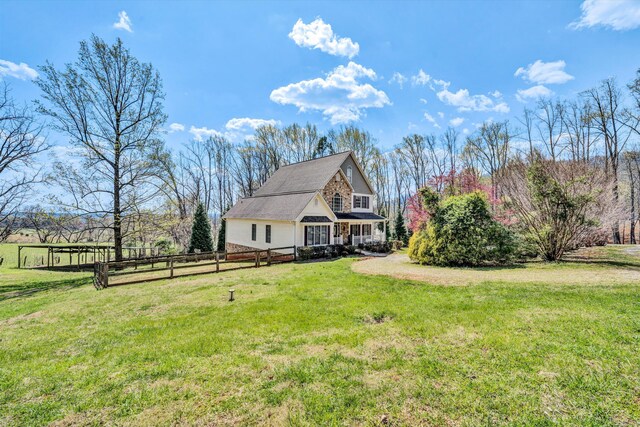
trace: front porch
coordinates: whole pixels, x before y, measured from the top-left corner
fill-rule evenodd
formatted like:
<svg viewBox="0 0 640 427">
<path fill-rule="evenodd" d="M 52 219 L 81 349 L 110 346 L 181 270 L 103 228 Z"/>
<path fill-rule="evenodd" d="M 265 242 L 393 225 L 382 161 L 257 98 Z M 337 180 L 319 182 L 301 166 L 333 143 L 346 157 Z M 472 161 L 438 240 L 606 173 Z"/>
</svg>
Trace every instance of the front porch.
<svg viewBox="0 0 640 427">
<path fill-rule="evenodd" d="M 335 222 L 333 225 L 333 234 L 332 239 L 334 244 L 355 245 L 376 242 L 384 242 L 386 234 L 386 221 L 363 221 L 361 222 Z"/>
</svg>

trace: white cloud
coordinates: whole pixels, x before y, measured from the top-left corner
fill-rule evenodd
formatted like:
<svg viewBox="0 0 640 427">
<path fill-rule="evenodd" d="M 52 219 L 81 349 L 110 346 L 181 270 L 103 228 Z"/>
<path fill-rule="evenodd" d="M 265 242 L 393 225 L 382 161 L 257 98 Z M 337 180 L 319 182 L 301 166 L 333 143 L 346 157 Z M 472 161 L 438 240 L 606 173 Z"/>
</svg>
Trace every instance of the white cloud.
<svg viewBox="0 0 640 427">
<path fill-rule="evenodd" d="M 119 12 L 118 17 L 119 15 L 119 21 L 113 24 L 113 28 L 127 31 L 131 33 L 132 31 L 133 33 L 132 27 L 132 23 L 125 10 Z"/>
<path fill-rule="evenodd" d="M 393 76 L 392 77 L 389 81 L 390 84 L 395 83 L 397 83 L 400 87 L 402 90 L 404 83 L 409 79 L 402 74 L 398 72 L 394 72 Z"/>
<path fill-rule="evenodd" d="M 440 128 L 440 126 L 433 116 L 432 117 L 429 113 L 425 112 L 424 114 L 424 118 L 429 122 L 436 128 Z"/>
<path fill-rule="evenodd" d="M 465 120 L 465 119 L 461 117 L 458 117 L 451 119 L 449 122 L 450 125 L 456 127 L 460 126 Z"/>
<path fill-rule="evenodd" d="M 194 139 L 197 141 L 201 141 L 207 137 L 216 136 L 224 136 L 222 133 L 216 130 L 205 127 L 197 128 L 194 126 L 190 126 L 189 132 L 194 135 Z"/>
<path fill-rule="evenodd" d="M 413 85 L 421 85 L 423 86 L 428 84 L 431 80 L 431 76 L 423 71 L 424 70 L 420 69 L 417 75 L 412 76 L 411 79 Z"/>
<path fill-rule="evenodd" d="M 500 91 L 496 90 L 493 92 L 489 93 L 491 96 L 497 99 L 500 98 L 502 98 L 502 93 Z"/>
<path fill-rule="evenodd" d="M 313 111 L 321 111 L 325 116 L 329 117 L 332 124 L 344 123 L 359 120 L 365 108 L 381 108 L 391 103 L 386 93 L 375 88 L 371 85 L 358 82 L 359 78 L 375 79 L 377 75 L 374 71 L 350 61 L 347 66 L 340 65 L 327 74 L 326 78 L 317 78 L 309 80 L 305 80 L 275 89 L 270 93 L 270 100 L 283 105 L 295 105 L 300 112 Z"/>
<path fill-rule="evenodd" d="M 419 101 L 424 104 L 427 104 L 428 102 L 426 99 L 422 98 L 420 98 Z"/>
<path fill-rule="evenodd" d="M 289 36 L 298 46 L 305 47 L 312 49 L 318 49 L 332 55 L 345 56 L 351 59 L 359 53 L 359 44 L 353 41 L 349 38 L 340 38 L 335 35 L 330 25 L 325 23 L 320 17 L 307 25 L 300 18 L 295 24 Z"/>
<path fill-rule="evenodd" d="M 439 112 L 437 113 L 440 118 L 443 119 L 445 115 L 443 112 Z"/>
<path fill-rule="evenodd" d="M 516 98 L 521 102 L 525 103 L 531 100 L 536 99 L 540 97 L 545 97 L 553 95 L 553 91 L 542 85 L 537 85 L 524 90 L 518 90 L 516 94 Z"/>
<path fill-rule="evenodd" d="M 276 120 L 272 119 L 267 120 L 265 119 L 243 118 L 233 118 L 228 121 L 225 126 L 228 130 L 234 131 L 241 130 L 245 128 L 250 128 L 255 130 L 257 127 L 269 125 L 275 126 L 280 124 L 280 122 Z"/>
<path fill-rule="evenodd" d="M 574 29 L 579 29 L 587 27 L 602 26 L 621 31 L 634 29 L 640 27 L 640 3 L 636 0 L 585 0 L 581 6 L 582 14 L 578 21 L 569 24 L 569 28 Z"/>
<path fill-rule="evenodd" d="M 7 60 L 0 60 L 0 77 L 8 76 L 16 78 L 23 80 L 34 79 L 38 77 L 38 73 L 30 67 L 25 63 L 17 64 Z"/>
<path fill-rule="evenodd" d="M 185 127 L 183 124 L 177 123 L 174 122 L 169 125 L 169 133 L 185 131 Z"/>
<path fill-rule="evenodd" d="M 508 113 L 510 110 L 509 106 L 504 102 L 495 103 L 492 99 L 485 95 L 471 95 L 467 89 L 461 89 L 456 92 L 451 92 L 446 88 L 436 93 L 438 97 L 443 103 L 456 107 L 459 112 L 471 111 L 494 111 L 502 113 Z"/>
<path fill-rule="evenodd" d="M 470 133 L 469 129 L 468 128 L 464 128 L 462 131 L 463 135 L 464 133 L 465 135 Z"/>
<path fill-rule="evenodd" d="M 526 81 L 537 84 L 563 84 L 575 78 L 564 71 L 566 64 L 563 60 L 545 63 L 539 59 L 532 64 L 530 64 L 526 67 L 521 67 L 517 69 L 514 75 L 515 77 L 521 76 Z"/>
</svg>

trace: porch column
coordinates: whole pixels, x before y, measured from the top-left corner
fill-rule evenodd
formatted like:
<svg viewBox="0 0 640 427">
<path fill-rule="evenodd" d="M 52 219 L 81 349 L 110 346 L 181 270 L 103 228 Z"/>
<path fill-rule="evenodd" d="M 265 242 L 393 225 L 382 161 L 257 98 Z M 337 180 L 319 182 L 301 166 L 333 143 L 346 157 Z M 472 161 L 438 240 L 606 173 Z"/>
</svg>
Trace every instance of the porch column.
<svg viewBox="0 0 640 427">
<path fill-rule="evenodd" d="M 383 233 L 382 240 L 383 242 L 386 241 L 386 220 L 383 220 Z"/>
</svg>

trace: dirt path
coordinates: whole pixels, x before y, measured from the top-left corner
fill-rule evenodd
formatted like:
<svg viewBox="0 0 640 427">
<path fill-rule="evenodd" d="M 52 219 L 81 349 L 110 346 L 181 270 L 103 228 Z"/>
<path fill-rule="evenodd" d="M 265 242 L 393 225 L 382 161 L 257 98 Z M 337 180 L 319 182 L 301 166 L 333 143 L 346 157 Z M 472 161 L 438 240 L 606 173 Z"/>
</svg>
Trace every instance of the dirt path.
<svg viewBox="0 0 640 427">
<path fill-rule="evenodd" d="M 392 276 L 396 278 L 420 281 L 436 285 L 455 286 L 461 286 L 478 284 L 487 281 L 501 281 L 513 283 L 538 283 L 561 284 L 608 285 L 626 283 L 640 283 L 640 264 L 627 268 L 615 265 L 580 263 L 562 263 L 558 264 L 532 263 L 507 267 L 489 268 L 451 268 L 424 266 L 412 263 L 406 254 L 393 254 L 385 258 L 369 258 L 352 264 L 352 269 L 356 272 L 364 274 Z"/>
</svg>

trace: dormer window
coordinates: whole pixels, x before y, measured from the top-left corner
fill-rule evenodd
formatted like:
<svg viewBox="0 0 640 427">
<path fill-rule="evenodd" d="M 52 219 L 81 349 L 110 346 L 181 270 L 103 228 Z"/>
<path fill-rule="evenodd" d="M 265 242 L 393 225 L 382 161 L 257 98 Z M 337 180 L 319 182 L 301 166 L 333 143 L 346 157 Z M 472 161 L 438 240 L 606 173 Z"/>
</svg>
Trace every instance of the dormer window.
<svg viewBox="0 0 640 427">
<path fill-rule="evenodd" d="M 343 200 L 342 196 L 338 193 L 335 193 L 332 199 L 332 210 L 335 212 L 342 212 L 343 208 Z"/>
<path fill-rule="evenodd" d="M 347 165 L 346 173 L 349 183 L 352 183 L 353 175 L 352 167 L 349 165 L 348 167 Z"/>
</svg>

